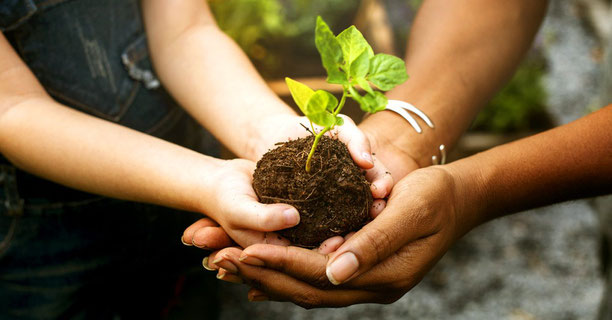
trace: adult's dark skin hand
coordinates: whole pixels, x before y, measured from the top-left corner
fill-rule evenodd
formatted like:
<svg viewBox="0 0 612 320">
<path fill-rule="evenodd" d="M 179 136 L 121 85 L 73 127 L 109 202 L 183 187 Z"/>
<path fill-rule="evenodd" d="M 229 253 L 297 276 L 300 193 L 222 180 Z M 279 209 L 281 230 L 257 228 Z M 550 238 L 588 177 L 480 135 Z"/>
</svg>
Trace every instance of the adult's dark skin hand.
<svg viewBox="0 0 612 320">
<path fill-rule="evenodd" d="M 456 239 L 478 225 L 499 216 L 562 201 L 612 193 L 612 157 L 609 152 L 612 147 L 612 134 L 608 129 L 612 120 L 612 104 L 572 123 L 445 165 L 416 170 L 400 181 L 393 190 L 386 209 L 371 222 L 351 237 L 330 255 L 297 248 L 257 245 L 246 248 L 243 252 L 235 248 L 224 249 L 213 257 L 214 265 L 237 274 L 257 290 L 250 293 L 251 300 L 261 300 L 267 297 L 278 300 L 289 300 L 305 307 L 343 306 L 363 302 L 393 302 L 415 285 Z M 338 286 L 332 286 L 325 282 L 327 278 Z"/>
<path fill-rule="evenodd" d="M 467 229 L 457 227 L 458 208 L 457 204 L 463 190 L 459 190 L 451 173 L 442 167 L 432 167 L 415 171 L 404 178 L 394 187 L 386 208 L 370 223 L 342 243 L 337 241 L 325 248 L 310 250 L 302 248 L 267 245 L 253 245 L 242 251 L 238 248 L 227 248 L 211 255 L 207 267 L 224 269 L 238 276 L 255 289 L 249 292 L 249 299 L 253 301 L 267 300 L 290 301 L 306 308 L 317 307 L 338 307 L 367 302 L 388 303 L 396 301 L 421 280 L 430 268 L 441 258 L 451 245 Z M 335 286 L 331 284 L 329 279 L 334 279 Z M 337 251 L 329 253 L 339 247 Z"/>
</svg>

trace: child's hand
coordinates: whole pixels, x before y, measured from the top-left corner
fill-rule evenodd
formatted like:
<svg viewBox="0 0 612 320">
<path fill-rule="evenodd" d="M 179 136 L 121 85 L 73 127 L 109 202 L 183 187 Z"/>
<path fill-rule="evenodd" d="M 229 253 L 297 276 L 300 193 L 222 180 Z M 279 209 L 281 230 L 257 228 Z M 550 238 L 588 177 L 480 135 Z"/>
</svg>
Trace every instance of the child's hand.
<svg viewBox="0 0 612 320">
<path fill-rule="evenodd" d="M 299 223 L 299 212 L 293 207 L 286 204 L 260 204 L 252 187 L 252 175 L 256 164 L 247 160 L 237 159 L 225 161 L 215 173 L 210 178 L 214 186 L 209 194 L 203 195 L 203 202 L 204 214 L 211 218 L 201 219 L 186 229 L 181 240 L 187 245 L 192 244 L 201 248 L 213 249 L 226 247 L 232 244 L 231 239 L 243 248 L 256 243 L 263 243 L 285 245 L 290 244 L 287 240 L 270 232 L 292 227 Z"/>
</svg>

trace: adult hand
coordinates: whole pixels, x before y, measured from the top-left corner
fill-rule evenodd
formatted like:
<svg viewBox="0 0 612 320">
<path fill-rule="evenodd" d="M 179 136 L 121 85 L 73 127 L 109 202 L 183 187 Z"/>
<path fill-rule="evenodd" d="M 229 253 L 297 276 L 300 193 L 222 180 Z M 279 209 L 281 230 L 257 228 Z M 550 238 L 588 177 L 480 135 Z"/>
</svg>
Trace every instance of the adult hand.
<svg viewBox="0 0 612 320">
<path fill-rule="evenodd" d="M 382 111 L 366 118 L 358 127 L 365 135 L 370 143 L 372 151 L 381 162 L 383 162 L 391 174 L 394 181 L 398 181 L 411 172 L 423 166 L 429 166 L 431 162 L 419 163 L 424 158 L 430 159 L 430 153 L 433 148 L 435 150 L 434 143 L 431 139 L 431 134 L 419 134 L 409 125 L 407 121 L 391 111 Z"/>
<path fill-rule="evenodd" d="M 284 247 L 269 245 L 254 245 L 245 249 L 227 248 L 213 254 L 207 267 L 220 267 L 226 272 L 234 273 L 255 289 L 249 292 L 249 299 L 257 301 L 267 299 L 282 301 L 291 301 L 303 307 L 336 307 L 368 302 L 389 303 L 398 299 L 421 280 L 426 273 L 444 254 L 450 246 L 469 227 L 459 226 L 458 219 L 463 215 L 462 190 L 460 182 L 455 180 L 452 173 L 443 167 L 431 167 L 415 171 L 397 183 L 392 192 L 386 208 L 371 222 L 346 240 L 335 252 L 328 254 L 296 247 Z"/>
</svg>

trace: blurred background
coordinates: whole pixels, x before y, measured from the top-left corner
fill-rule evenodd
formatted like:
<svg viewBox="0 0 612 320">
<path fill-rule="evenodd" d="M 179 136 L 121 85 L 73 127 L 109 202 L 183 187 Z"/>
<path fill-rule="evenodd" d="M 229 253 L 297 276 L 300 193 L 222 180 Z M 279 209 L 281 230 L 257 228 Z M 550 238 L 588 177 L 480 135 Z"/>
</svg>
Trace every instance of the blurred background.
<svg viewBox="0 0 612 320">
<path fill-rule="evenodd" d="M 335 310 L 329 309 L 307 311 L 287 303 L 249 303 L 246 299 L 246 287 L 223 283 L 221 289 L 222 319 L 395 319 L 595 319 L 605 289 L 599 257 L 601 243 L 597 209 L 602 207 L 585 200 L 538 209 L 496 220 L 478 228 L 459 241 L 420 284 L 396 303 L 387 306 L 363 305 Z M 602 82 L 604 71 L 605 45 L 602 40 L 600 21 L 593 19 L 593 1 L 552 1 L 545 21 L 529 53 L 508 84 L 492 99 L 475 120 L 471 128 L 452 153 L 452 160 L 574 120 L 603 105 Z M 209 0 L 220 27 L 242 47 L 273 90 L 290 104 L 294 105 L 283 80 L 285 76 L 296 78 L 317 89 L 339 90 L 325 83 L 325 73 L 314 45 L 314 24 L 316 15 L 321 15 L 330 25 L 336 34 L 353 23 L 359 28 L 377 52 L 391 53 L 403 58 L 411 23 L 422 0 Z M 358 122 L 363 115 L 356 104 L 343 109 Z"/>
</svg>

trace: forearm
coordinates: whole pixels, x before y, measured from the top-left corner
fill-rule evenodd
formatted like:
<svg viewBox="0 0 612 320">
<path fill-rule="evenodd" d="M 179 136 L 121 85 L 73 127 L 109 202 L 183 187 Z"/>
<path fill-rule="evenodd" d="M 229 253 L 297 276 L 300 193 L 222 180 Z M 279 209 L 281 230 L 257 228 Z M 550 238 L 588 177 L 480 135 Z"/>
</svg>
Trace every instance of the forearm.
<svg viewBox="0 0 612 320">
<path fill-rule="evenodd" d="M 189 1 L 164 14 L 162 2 L 146 1 L 144 7 L 147 30 L 155 68 L 162 82 L 184 108 L 238 156 L 249 158 L 253 157 L 253 145 L 248 145 L 250 141 L 258 140 L 256 136 L 261 133 L 255 127 L 263 117 L 285 113 L 295 113 L 273 93 L 259 75 L 246 56 L 232 40 L 218 29 L 204 4 Z M 187 15 L 200 14 L 206 18 L 195 17 L 190 21 L 177 22 L 175 18 L 167 15 L 182 15 L 181 10 L 193 12 Z"/>
<path fill-rule="evenodd" d="M 214 178 L 212 173 L 217 171 L 222 161 L 207 157 L 187 149 L 124 127 L 89 116 L 60 105 L 49 98 L 35 98 L 26 100 L 6 110 L 0 118 L 0 152 L 18 167 L 42 177 L 70 187 L 115 198 L 152 203 L 192 211 L 203 211 L 203 205 L 207 192 L 211 190 Z"/>
<path fill-rule="evenodd" d="M 474 0 L 462 1 L 427 0 L 423 4 L 412 27 L 406 57 L 406 66 L 410 79 L 388 94 L 388 98 L 407 101 L 425 112 L 435 124 L 435 130 L 426 129 L 423 134 L 416 134 L 404 119 L 389 111 L 380 112 L 367 119 L 362 126 L 373 132 L 377 139 L 407 152 L 422 166 L 431 165 L 431 156 L 436 154 L 438 145 L 444 144 L 449 148 L 453 146 L 481 108 L 511 75 L 524 54 L 528 49 L 545 13 L 546 1 L 540 0 L 536 1 L 524 0 L 502 1 Z"/>
<path fill-rule="evenodd" d="M 485 152 L 451 163 L 447 167 L 457 179 L 460 192 L 458 198 L 460 211 L 464 213 L 461 218 L 465 225 L 474 226 L 502 215 L 557 202 L 604 194 L 612 192 L 612 133 L 609 128 L 612 124 L 612 105 L 574 122 L 519 141 L 497 147 Z"/>
</svg>

